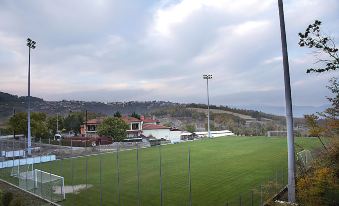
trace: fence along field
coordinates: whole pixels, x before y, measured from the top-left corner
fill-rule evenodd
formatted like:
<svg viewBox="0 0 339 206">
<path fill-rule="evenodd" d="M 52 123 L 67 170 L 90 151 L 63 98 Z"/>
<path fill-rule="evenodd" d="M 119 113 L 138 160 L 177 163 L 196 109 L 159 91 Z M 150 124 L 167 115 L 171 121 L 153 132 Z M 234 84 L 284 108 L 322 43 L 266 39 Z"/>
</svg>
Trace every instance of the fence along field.
<svg viewBox="0 0 339 206">
<path fill-rule="evenodd" d="M 65 184 L 64 191 L 66 195 L 66 199 L 58 204 L 68 205 L 191 205 L 252 205 L 259 205 L 272 194 L 276 192 L 286 184 L 286 167 L 287 161 L 286 138 L 248 137 L 226 137 L 224 138 L 206 139 L 197 141 L 132 150 L 97 154 L 90 156 L 77 157 L 71 158 L 69 153 L 65 159 L 61 154 L 58 160 L 34 165 L 34 168 L 64 177 Z M 306 149 L 311 149 L 321 146 L 316 139 L 296 138 L 297 143 Z M 0 172 L 2 178 L 16 184 L 15 178 L 9 177 L 12 169 L 8 168 Z M 275 184 L 274 188 L 267 187 L 267 181 Z M 190 148 L 190 169 L 188 162 L 188 152 Z M 61 193 L 60 189 L 53 188 L 54 193 Z M 61 148 L 51 151 L 57 151 Z"/>
</svg>

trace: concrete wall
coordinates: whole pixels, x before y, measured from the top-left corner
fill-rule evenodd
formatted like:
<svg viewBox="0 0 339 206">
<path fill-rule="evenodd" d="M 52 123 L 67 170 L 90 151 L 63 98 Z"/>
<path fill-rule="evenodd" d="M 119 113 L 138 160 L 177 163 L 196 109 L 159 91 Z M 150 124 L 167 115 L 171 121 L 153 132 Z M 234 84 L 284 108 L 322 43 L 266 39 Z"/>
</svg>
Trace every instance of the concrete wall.
<svg viewBox="0 0 339 206">
<path fill-rule="evenodd" d="M 170 136 L 170 129 L 155 129 L 153 130 L 143 130 L 143 135 L 145 135 L 147 137 L 151 135 L 156 138 L 158 139 L 165 138 L 163 139 L 168 139 Z"/>
<path fill-rule="evenodd" d="M 143 130 L 143 136 L 144 134 L 147 138 L 150 135 L 158 139 L 165 138 L 163 139 L 169 140 L 173 143 L 174 142 L 180 142 L 180 139 L 181 131 L 170 131 L 170 129 L 155 129 L 153 130 Z"/>
<path fill-rule="evenodd" d="M 170 135 L 168 141 L 169 139 L 172 143 L 176 143 L 181 141 L 181 135 L 182 131 L 170 131 Z"/>
</svg>

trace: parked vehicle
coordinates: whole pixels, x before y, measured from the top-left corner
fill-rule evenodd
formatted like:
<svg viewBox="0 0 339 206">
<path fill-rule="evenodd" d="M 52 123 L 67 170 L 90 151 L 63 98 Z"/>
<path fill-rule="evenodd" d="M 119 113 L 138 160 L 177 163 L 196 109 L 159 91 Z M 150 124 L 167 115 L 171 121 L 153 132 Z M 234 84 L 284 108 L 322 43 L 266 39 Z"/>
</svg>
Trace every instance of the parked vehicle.
<svg viewBox="0 0 339 206">
<path fill-rule="evenodd" d="M 63 138 L 61 134 L 55 134 L 54 136 L 54 140 L 55 140 L 59 141 Z"/>
</svg>

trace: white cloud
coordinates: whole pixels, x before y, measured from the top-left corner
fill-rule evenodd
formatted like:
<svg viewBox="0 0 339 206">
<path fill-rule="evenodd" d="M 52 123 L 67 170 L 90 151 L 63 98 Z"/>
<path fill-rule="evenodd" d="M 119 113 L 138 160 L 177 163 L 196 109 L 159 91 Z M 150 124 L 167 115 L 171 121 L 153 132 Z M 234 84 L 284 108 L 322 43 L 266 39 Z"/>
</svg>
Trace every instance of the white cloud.
<svg viewBox="0 0 339 206">
<path fill-rule="evenodd" d="M 22 95 L 26 94 L 27 72 L 27 49 L 25 42 L 28 35 L 38 42 L 38 48 L 32 52 L 32 93 L 47 98 L 73 98 L 92 100 L 101 100 L 109 97 L 124 100 L 146 100 L 157 99 L 177 101 L 194 101 L 205 102 L 205 82 L 201 76 L 206 72 L 214 75 L 211 85 L 211 100 L 215 100 L 214 104 L 219 104 L 251 102 L 257 92 L 261 97 L 255 101 L 263 104 L 271 102 L 278 103 L 270 95 L 275 92 L 282 92 L 283 86 L 279 25 L 276 0 L 241 0 L 237 1 L 227 0 L 167 0 L 158 2 L 146 1 L 136 2 L 122 1 L 37 1 L 33 3 L 18 2 L 5 0 L 0 2 L 0 19 L 6 19 L 0 22 L 0 78 L 2 90 Z M 325 3 L 321 0 L 299 1 L 285 1 L 285 9 L 292 85 L 298 96 L 294 99 L 300 103 L 305 99 L 309 99 L 307 91 L 315 89 L 321 93 L 310 95 L 317 100 L 311 104 L 321 104 L 326 101 L 323 94 L 326 89 L 318 90 L 317 85 L 325 86 L 327 77 L 305 75 L 305 69 L 311 65 L 314 57 L 305 55 L 309 50 L 299 48 L 297 44 L 298 38 L 296 34 L 315 19 L 321 19 L 330 33 L 339 36 L 336 29 L 339 20 L 337 11 L 339 2 L 330 0 Z M 92 95 L 86 95 L 86 91 L 90 91 Z M 234 99 L 221 98 L 227 96 Z"/>
</svg>

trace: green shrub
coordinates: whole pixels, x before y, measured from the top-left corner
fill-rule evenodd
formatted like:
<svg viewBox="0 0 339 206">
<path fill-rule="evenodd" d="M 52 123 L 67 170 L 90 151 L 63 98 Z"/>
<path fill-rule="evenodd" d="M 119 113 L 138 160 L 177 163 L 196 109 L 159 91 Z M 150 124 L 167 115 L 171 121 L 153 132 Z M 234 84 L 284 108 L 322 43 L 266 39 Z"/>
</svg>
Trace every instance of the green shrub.
<svg viewBox="0 0 339 206">
<path fill-rule="evenodd" d="M 13 200 L 13 193 L 9 192 L 5 192 L 2 198 L 2 202 L 3 206 L 9 206 L 11 201 Z"/>
</svg>

